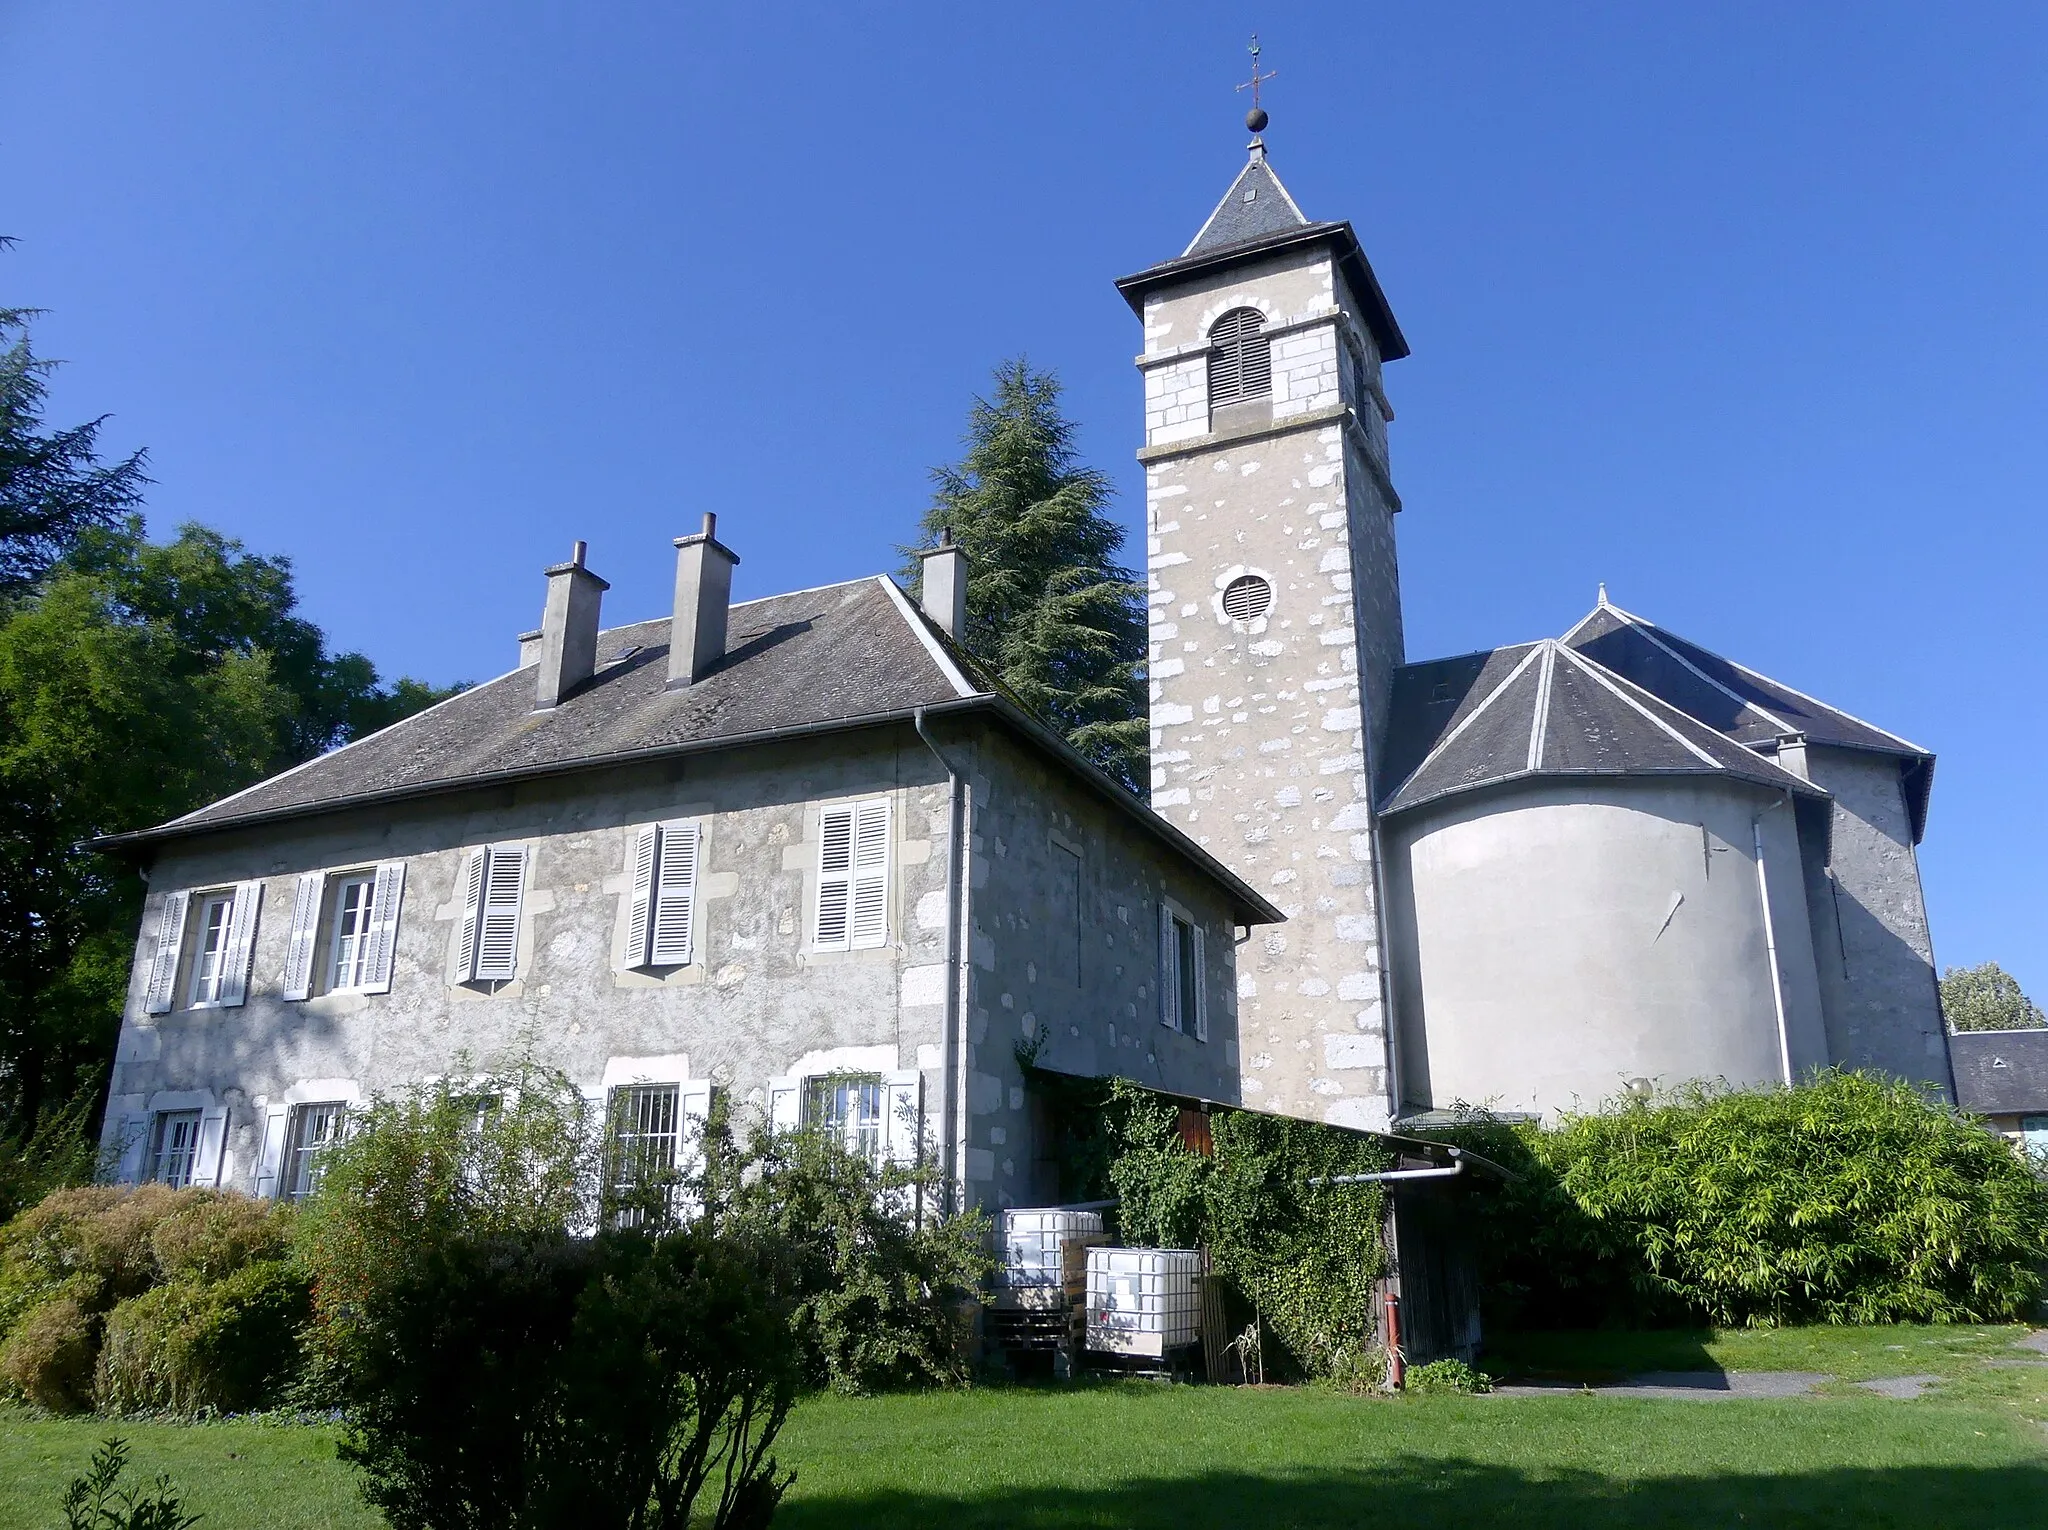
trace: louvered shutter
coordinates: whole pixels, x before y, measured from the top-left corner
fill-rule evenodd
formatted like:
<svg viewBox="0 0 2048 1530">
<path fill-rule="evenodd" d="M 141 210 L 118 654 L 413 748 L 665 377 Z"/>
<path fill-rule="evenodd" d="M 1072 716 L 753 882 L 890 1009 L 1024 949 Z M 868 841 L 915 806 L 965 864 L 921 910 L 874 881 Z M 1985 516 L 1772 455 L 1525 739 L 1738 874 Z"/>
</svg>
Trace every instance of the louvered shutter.
<svg viewBox="0 0 2048 1530">
<path fill-rule="evenodd" d="M 660 825 L 658 866 L 654 891 L 650 963 L 657 966 L 685 965 L 691 960 L 699 842 L 698 826 L 694 823 L 682 822 Z"/>
<path fill-rule="evenodd" d="M 323 872 L 304 873 L 297 879 L 282 987 L 282 997 L 287 1000 L 303 1000 L 311 996 L 318 925 L 326 878 Z"/>
<path fill-rule="evenodd" d="M 851 945 L 855 948 L 873 948 L 887 942 L 891 824 L 891 804 L 886 798 L 860 804 L 856 811 L 852 898 L 852 922 Z"/>
<path fill-rule="evenodd" d="M 280 1170 L 289 1122 L 289 1107 L 281 1105 L 269 1108 L 266 1113 L 255 1181 L 255 1193 L 262 1198 L 276 1198 L 280 1189 Z"/>
<path fill-rule="evenodd" d="M 850 909 L 855 811 L 851 805 L 824 809 L 821 815 L 816 918 L 814 925 L 814 943 L 821 948 L 843 948 L 849 943 Z"/>
<path fill-rule="evenodd" d="M 152 1121 L 147 1113 L 131 1112 L 120 1116 L 112 1148 L 115 1166 L 114 1175 L 116 1182 L 128 1184 L 140 1183 L 143 1178 Z"/>
<path fill-rule="evenodd" d="M 1195 983 L 1193 1027 L 1196 1039 L 1206 1042 L 1208 1035 L 1207 1011 L 1208 1007 L 1208 977 L 1205 960 L 1205 935 L 1201 924 L 1194 924 L 1192 930 Z"/>
<path fill-rule="evenodd" d="M 695 1219 L 704 1210 L 699 1189 L 706 1162 L 704 1144 L 712 1103 L 712 1084 L 707 1080 L 686 1081 L 679 1083 L 679 1113 L 677 1158 L 678 1184 L 675 1203 L 678 1214 L 686 1219 Z"/>
<path fill-rule="evenodd" d="M 190 891 L 179 891 L 163 895 L 158 923 L 156 942 L 146 993 L 146 1012 L 152 1014 L 167 1013 L 173 1008 L 177 975 L 190 899 Z"/>
<path fill-rule="evenodd" d="M 778 1133 L 796 1131 L 801 1125 L 801 1080 L 793 1077 L 771 1078 L 767 1086 L 770 1130 Z"/>
<path fill-rule="evenodd" d="M 236 884 L 230 915 L 226 946 L 222 956 L 222 971 L 218 1003 L 223 1007 L 239 1007 L 246 1002 L 256 932 L 263 894 L 263 882 L 249 881 Z"/>
<path fill-rule="evenodd" d="M 911 1165 L 919 1160 L 923 1134 L 922 1095 L 923 1076 L 920 1070 L 891 1071 L 883 1076 L 884 1098 L 883 1142 L 887 1157 L 898 1164 Z"/>
<path fill-rule="evenodd" d="M 1209 360 L 1210 402 L 1214 407 L 1268 396 L 1271 390 L 1271 340 L 1263 334 L 1263 317 L 1256 309 L 1240 308 L 1224 315 L 1211 329 L 1212 348 Z"/>
<path fill-rule="evenodd" d="M 524 845 L 486 847 L 487 868 L 478 927 L 475 978 L 484 981 L 503 981 L 515 977 L 526 860 Z"/>
<path fill-rule="evenodd" d="M 218 1188 L 222 1177 L 223 1155 L 228 1113 L 225 1106 L 213 1106 L 202 1111 L 190 1182 L 193 1187 Z"/>
<path fill-rule="evenodd" d="M 632 867 L 633 878 L 629 899 L 625 962 L 628 969 L 648 965 L 653 889 L 660 834 L 656 827 L 648 827 L 638 831 L 635 837 Z"/>
<path fill-rule="evenodd" d="M 362 970 L 360 989 L 366 993 L 385 993 L 390 990 L 399 920 L 405 877 L 405 862 L 379 863 L 374 877 L 367 932 L 368 948 Z"/>
<path fill-rule="evenodd" d="M 1161 1023 L 1171 1028 L 1179 1029 L 1176 934 L 1171 908 L 1162 900 L 1159 907 L 1159 982 Z"/>
<path fill-rule="evenodd" d="M 488 853 L 487 847 L 471 851 L 464 869 L 463 891 L 464 901 L 458 941 L 457 966 L 460 981 L 466 982 L 475 979 L 478 935 L 480 929 Z"/>
</svg>

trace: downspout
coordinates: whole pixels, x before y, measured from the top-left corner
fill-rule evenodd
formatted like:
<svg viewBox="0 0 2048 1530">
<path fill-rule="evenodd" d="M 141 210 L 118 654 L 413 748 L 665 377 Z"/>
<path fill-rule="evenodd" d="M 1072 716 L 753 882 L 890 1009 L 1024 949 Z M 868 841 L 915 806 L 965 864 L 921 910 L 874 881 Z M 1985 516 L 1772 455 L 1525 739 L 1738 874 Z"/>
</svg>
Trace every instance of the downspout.
<svg viewBox="0 0 2048 1530">
<path fill-rule="evenodd" d="M 1762 824 L 1765 815 L 1783 805 L 1788 798 L 1782 797 L 1752 817 L 1754 853 L 1769 971 L 1779 1043 L 1784 1083 L 1789 1087 L 1795 1083 L 1790 1051 L 1789 1036 L 1765 860 Z"/>
<path fill-rule="evenodd" d="M 947 771 L 949 792 L 946 949 L 947 987 L 946 1011 L 949 1034 L 945 1037 L 942 1124 L 945 1158 L 944 1169 L 952 1212 L 963 1210 L 966 1204 L 967 1108 L 968 1069 L 966 1008 L 971 992 L 968 951 L 962 934 L 966 924 L 969 871 L 971 867 L 971 834 L 967 822 L 969 789 L 958 770 L 940 749 L 927 727 L 925 706 L 916 707 L 911 720 L 919 738 Z"/>
</svg>

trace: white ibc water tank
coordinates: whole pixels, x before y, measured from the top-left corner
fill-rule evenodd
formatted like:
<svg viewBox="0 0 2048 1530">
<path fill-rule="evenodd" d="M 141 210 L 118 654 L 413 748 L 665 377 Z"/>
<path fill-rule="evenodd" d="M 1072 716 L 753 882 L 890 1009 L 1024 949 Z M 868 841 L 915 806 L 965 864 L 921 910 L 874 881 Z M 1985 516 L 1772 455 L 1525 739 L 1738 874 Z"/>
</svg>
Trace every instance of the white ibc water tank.
<svg viewBox="0 0 2048 1530">
<path fill-rule="evenodd" d="M 1198 1341 L 1201 1276 L 1199 1251 L 1184 1249 L 1135 1249 L 1100 1246 L 1088 1249 L 1086 1275 L 1086 1340 L 1091 1350 L 1161 1359 L 1169 1351 Z"/>
<path fill-rule="evenodd" d="M 1051 1207 L 1014 1209 L 1002 1212 L 999 1230 L 1001 1265 L 992 1279 L 992 1304 L 1000 1308 L 1058 1308 L 1081 1298 L 1085 1287 L 1085 1250 L 1106 1240 L 1100 1212 Z"/>
</svg>

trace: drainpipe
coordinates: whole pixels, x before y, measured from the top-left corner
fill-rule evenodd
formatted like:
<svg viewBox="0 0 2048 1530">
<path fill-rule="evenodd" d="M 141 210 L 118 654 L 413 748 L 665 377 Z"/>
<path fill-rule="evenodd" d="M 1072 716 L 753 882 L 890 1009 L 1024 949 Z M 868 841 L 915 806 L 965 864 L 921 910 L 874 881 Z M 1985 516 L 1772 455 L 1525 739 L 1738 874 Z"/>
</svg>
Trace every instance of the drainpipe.
<svg viewBox="0 0 2048 1530">
<path fill-rule="evenodd" d="M 1753 816 L 1752 824 L 1756 871 L 1784 1082 L 1789 1087 L 1794 1084 L 1794 1079 L 1784 998 L 1775 937 L 1761 826 L 1765 815 L 1783 805 L 1789 798 L 1782 797 Z"/>
<path fill-rule="evenodd" d="M 968 1123 L 967 1007 L 971 993 L 969 963 L 971 956 L 965 937 L 971 847 L 969 787 L 928 731 L 925 707 L 919 706 L 913 712 L 913 725 L 920 739 L 947 771 L 949 791 L 948 872 L 946 942 L 948 1034 L 946 1038 L 943 1089 L 942 1129 L 945 1146 L 945 1172 L 952 1211 L 966 1207 L 966 1167 Z"/>
</svg>

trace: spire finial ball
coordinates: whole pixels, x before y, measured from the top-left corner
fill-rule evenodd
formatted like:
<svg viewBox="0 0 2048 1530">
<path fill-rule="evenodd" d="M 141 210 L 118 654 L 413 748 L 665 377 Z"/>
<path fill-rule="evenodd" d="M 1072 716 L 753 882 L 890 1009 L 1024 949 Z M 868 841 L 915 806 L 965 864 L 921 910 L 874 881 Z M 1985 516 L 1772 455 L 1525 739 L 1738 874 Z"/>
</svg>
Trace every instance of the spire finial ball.
<svg viewBox="0 0 2048 1530">
<path fill-rule="evenodd" d="M 1270 122 L 1268 112 L 1256 106 L 1246 114 L 1245 120 L 1247 129 L 1254 133 L 1263 132 Z"/>
</svg>

